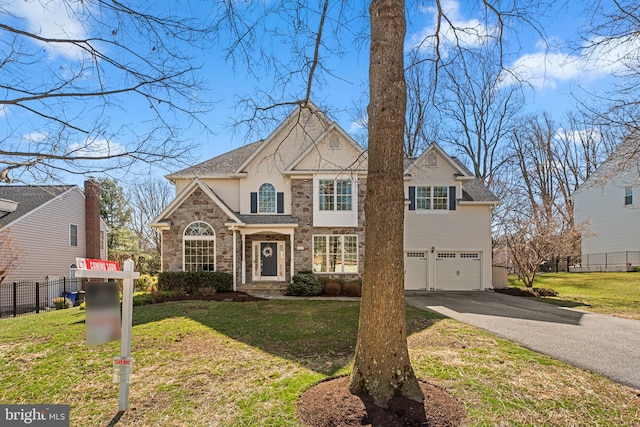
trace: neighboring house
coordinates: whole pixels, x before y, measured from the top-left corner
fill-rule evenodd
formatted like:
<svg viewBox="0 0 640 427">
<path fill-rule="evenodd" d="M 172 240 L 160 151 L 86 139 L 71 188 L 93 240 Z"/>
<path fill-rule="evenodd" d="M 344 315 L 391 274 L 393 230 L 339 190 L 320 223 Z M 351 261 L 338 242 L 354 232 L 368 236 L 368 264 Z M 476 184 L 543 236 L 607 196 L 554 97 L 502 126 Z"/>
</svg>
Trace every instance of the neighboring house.
<svg viewBox="0 0 640 427">
<path fill-rule="evenodd" d="M 584 227 L 581 249 L 581 267 L 573 270 L 594 271 L 625 271 L 640 265 L 640 139 L 633 137 L 629 137 L 623 141 L 614 153 L 577 189 L 572 197 L 574 201 L 574 224 Z"/>
<path fill-rule="evenodd" d="M 245 284 L 259 282 L 286 283 L 299 271 L 312 271 L 318 274 L 354 278 L 362 274 L 365 245 L 364 224 L 364 199 L 366 191 L 367 154 L 346 132 L 311 105 L 312 114 L 308 108 L 297 108 L 267 139 L 255 142 L 167 176 L 176 187 L 176 197 L 150 225 L 162 232 L 162 267 L 164 271 L 213 270 L 233 273 L 235 285 L 241 290 Z M 406 289 L 491 289 L 491 213 L 498 201 L 464 166 L 449 156 L 437 144 L 432 144 L 421 157 L 406 163 L 405 180 L 406 215 L 405 220 Z"/>
<path fill-rule="evenodd" d="M 86 181 L 85 187 L 86 196 L 76 185 L 44 186 L 32 186 L 4 185 L 0 186 L 0 233 L 9 233 L 20 252 L 20 256 L 16 265 L 5 279 L 4 283 L 17 282 L 27 280 L 42 280 L 55 277 L 70 277 L 70 267 L 76 262 L 76 257 L 107 259 L 106 240 L 107 226 L 100 216 L 99 184 L 95 181 Z"/>
</svg>

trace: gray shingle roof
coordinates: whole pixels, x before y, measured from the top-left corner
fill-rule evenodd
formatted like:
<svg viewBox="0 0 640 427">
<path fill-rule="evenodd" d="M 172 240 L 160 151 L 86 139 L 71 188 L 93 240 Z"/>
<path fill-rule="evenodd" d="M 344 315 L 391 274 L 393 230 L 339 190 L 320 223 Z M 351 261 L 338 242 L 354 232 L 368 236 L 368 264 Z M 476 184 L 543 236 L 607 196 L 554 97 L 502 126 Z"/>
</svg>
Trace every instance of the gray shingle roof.
<svg viewBox="0 0 640 427">
<path fill-rule="evenodd" d="M 260 140 L 223 154 L 177 172 L 167 175 L 166 178 L 171 180 L 177 178 L 191 178 L 198 177 L 200 178 L 222 176 L 235 172 L 251 155 L 264 141 Z"/>
<path fill-rule="evenodd" d="M 474 178 L 474 179 L 463 184 L 462 188 L 463 192 L 462 201 L 489 202 L 498 202 L 500 201 L 478 178 Z"/>
<path fill-rule="evenodd" d="M 0 186 L 0 198 L 10 200 L 18 203 L 16 211 L 0 218 L 0 226 L 4 226 L 27 214 L 38 207 L 74 187 L 71 185 L 47 186 L 21 186 L 7 185 L 5 186 Z"/>
<path fill-rule="evenodd" d="M 298 219 L 293 217 L 290 215 L 242 215 L 238 214 L 239 219 L 246 224 L 285 224 L 298 225 Z"/>
</svg>

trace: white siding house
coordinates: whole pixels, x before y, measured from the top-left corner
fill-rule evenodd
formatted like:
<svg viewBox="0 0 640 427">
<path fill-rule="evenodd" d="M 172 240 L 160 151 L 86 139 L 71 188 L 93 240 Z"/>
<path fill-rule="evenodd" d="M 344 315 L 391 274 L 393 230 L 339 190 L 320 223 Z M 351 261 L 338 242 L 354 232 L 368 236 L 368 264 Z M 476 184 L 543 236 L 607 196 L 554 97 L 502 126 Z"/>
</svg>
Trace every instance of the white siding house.
<svg viewBox="0 0 640 427">
<path fill-rule="evenodd" d="M 623 142 L 614 154 L 602 164 L 600 168 L 576 190 L 573 196 L 575 209 L 574 220 L 577 225 L 582 225 L 584 229 L 581 245 L 582 271 L 624 271 L 640 265 L 640 158 L 638 154 L 639 140 L 630 138 Z"/>
<path fill-rule="evenodd" d="M 364 233 L 364 200 L 366 196 L 367 154 L 342 128 L 311 105 L 295 109 L 267 138 L 226 153 L 167 176 L 176 186 L 176 197 L 151 224 L 162 233 L 162 267 L 164 271 L 196 269 L 232 272 L 237 289 L 256 282 L 288 283 L 299 270 L 349 279 L 359 277 L 362 273 L 366 237 Z M 405 174 L 405 230 L 406 290 L 482 290 L 491 288 L 491 214 L 499 200 L 462 165 L 433 143 L 419 159 L 407 160 Z"/>
</svg>

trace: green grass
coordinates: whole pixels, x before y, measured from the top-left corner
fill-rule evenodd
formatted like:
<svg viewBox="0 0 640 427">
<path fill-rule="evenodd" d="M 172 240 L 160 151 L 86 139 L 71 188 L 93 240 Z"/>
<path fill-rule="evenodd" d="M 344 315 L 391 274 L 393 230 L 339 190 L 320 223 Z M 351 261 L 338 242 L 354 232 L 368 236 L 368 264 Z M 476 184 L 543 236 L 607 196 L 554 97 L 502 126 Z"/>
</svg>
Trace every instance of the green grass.
<svg viewBox="0 0 640 427">
<path fill-rule="evenodd" d="M 535 279 L 534 287 L 555 289 L 559 295 L 555 297 L 545 297 L 540 300 L 551 303 L 606 314 L 627 318 L 640 320 L 640 272 L 595 272 L 593 273 L 547 273 L 541 274 Z M 517 280 L 517 276 L 509 276 L 509 285 L 524 288 L 523 282 Z"/>
<path fill-rule="evenodd" d="M 134 376 L 131 385 L 130 408 L 116 426 L 299 426 L 294 410 L 297 397 L 311 385 L 329 376 L 349 374 L 355 345 L 359 303 L 331 301 L 277 301 L 240 303 L 196 301 L 185 301 L 135 307 L 133 333 Z M 466 406 L 469 426 L 637 425 L 640 398 L 636 392 L 601 377 L 547 358 L 467 325 L 407 307 L 410 352 L 417 375 L 452 394 Z M 71 426 L 106 426 L 116 414 L 118 403 L 118 386 L 111 382 L 112 359 L 119 354 L 119 342 L 88 348 L 84 344 L 84 311 L 72 309 L 0 321 L 0 403 L 64 403 L 71 404 Z"/>
</svg>

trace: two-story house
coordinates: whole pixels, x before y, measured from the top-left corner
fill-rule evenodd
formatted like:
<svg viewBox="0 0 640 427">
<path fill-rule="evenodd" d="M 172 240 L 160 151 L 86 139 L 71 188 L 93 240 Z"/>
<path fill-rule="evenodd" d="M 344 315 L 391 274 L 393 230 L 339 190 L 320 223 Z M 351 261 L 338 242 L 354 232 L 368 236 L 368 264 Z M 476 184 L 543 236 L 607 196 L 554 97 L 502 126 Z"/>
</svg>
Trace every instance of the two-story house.
<svg viewBox="0 0 640 427">
<path fill-rule="evenodd" d="M 616 150 L 575 192 L 572 196 L 574 203 L 574 222 L 583 228 L 583 235 L 581 243 L 581 266 L 572 268 L 577 271 L 628 271 L 640 265 L 640 139 L 636 133 L 625 138 Z"/>
<path fill-rule="evenodd" d="M 363 205 L 366 193 L 367 153 L 340 126 L 331 121 L 314 106 L 296 108 L 268 138 L 247 145 L 167 176 L 176 188 L 176 197 L 151 224 L 162 233 L 162 266 L 164 271 L 213 270 L 233 273 L 236 287 L 255 282 L 288 283 L 298 271 L 312 271 L 320 275 L 358 276 L 362 273 L 365 245 Z M 491 213 L 498 200 L 457 161 L 449 156 L 435 143 L 419 158 L 407 162 L 405 177 L 406 218 L 405 235 L 407 289 L 486 289 L 491 287 Z"/>
<path fill-rule="evenodd" d="M 13 240 L 12 249 L 17 260 L 4 279 L 6 283 L 34 280 L 40 281 L 56 277 L 70 277 L 70 268 L 75 267 L 76 258 L 88 258 L 107 259 L 107 226 L 100 216 L 100 189 L 97 180 L 85 181 L 85 189 L 84 194 L 77 185 L 0 185 L 0 234 L 5 233 Z"/>
</svg>

